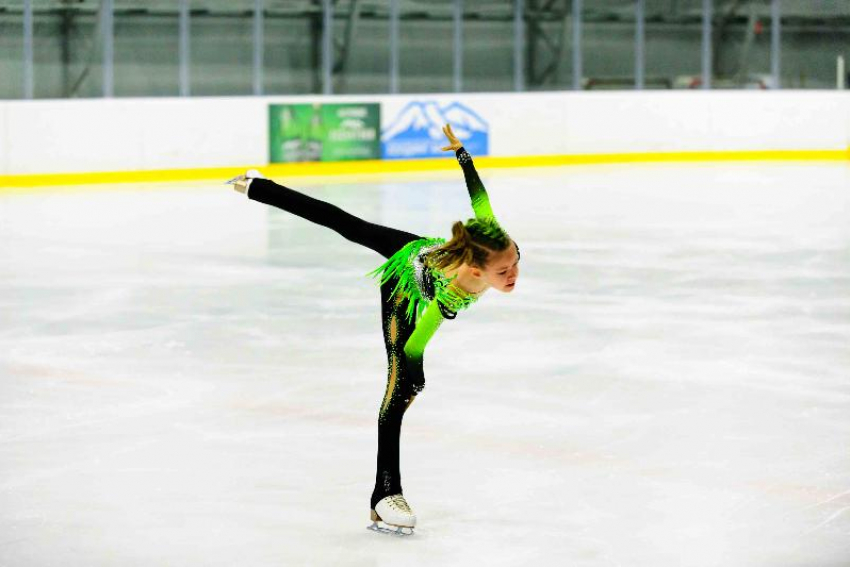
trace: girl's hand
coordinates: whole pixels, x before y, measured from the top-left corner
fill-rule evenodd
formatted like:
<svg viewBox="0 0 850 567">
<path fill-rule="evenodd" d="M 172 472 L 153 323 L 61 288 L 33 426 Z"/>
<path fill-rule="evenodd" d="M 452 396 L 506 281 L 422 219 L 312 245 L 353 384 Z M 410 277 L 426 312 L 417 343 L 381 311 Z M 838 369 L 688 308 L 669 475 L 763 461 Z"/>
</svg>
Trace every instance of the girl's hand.
<svg viewBox="0 0 850 567">
<path fill-rule="evenodd" d="M 442 129 L 449 141 L 450 145 L 441 149 L 444 151 L 455 151 L 461 148 L 462 144 L 458 138 L 453 133 L 450 125 L 446 124 Z"/>
</svg>

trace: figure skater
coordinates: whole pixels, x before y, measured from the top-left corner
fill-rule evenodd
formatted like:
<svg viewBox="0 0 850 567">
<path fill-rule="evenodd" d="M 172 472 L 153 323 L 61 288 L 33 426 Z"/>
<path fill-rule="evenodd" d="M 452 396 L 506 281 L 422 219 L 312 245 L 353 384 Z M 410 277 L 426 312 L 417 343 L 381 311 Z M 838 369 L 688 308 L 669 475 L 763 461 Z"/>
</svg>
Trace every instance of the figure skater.
<svg viewBox="0 0 850 567">
<path fill-rule="evenodd" d="M 310 197 L 262 177 L 258 171 L 251 170 L 227 182 L 253 200 L 282 209 L 338 232 L 347 239 L 376 251 L 388 260 L 366 276 L 378 277 L 381 297 L 383 337 L 388 358 L 388 374 L 386 390 L 379 410 L 378 429 L 377 473 L 370 504 L 373 530 L 401 535 L 411 535 L 417 519 L 402 493 L 399 459 L 399 443 L 403 415 L 424 387 L 423 356 L 425 347 L 444 319 L 454 319 L 459 311 L 467 308 L 491 287 L 503 292 L 512 292 L 518 277 L 519 248 L 495 219 L 486 191 L 474 167 L 471 157 L 454 134 L 449 124 L 442 128 L 450 144 L 442 151 L 454 151 L 463 171 L 475 216 L 464 223 L 458 220 L 452 225 L 452 239 L 426 237 L 371 223 L 350 214 L 331 204 Z"/>
</svg>

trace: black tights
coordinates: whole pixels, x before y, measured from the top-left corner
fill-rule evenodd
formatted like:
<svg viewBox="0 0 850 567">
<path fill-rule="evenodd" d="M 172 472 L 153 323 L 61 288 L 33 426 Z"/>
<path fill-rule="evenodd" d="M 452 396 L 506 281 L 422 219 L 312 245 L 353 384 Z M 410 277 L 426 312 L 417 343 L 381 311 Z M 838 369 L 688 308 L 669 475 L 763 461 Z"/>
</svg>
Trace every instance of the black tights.
<svg viewBox="0 0 850 567">
<path fill-rule="evenodd" d="M 405 316 L 408 300 L 399 295 L 391 298 L 391 293 L 397 282 L 395 278 L 380 286 L 381 295 L 383 336 L 388 358 L 388 372 L 386 392 L 380 408 L 378 424 L 378 449 L 376 482 L 370 503 L 372 510 L 383 497 L 402 492 L 399 465 L 399 443 L 403 415 L 414 399 L 416 394 L 411 387 L 407 374 L 405 357 L 403 347 L 413 331 Z M 414 234 L 367 222 L 333 205 L 311 197 L 265 179 L 255 179 L 251 182 L 248 195 L 251 199 L 282 209 L 320 225 L 330 228 L 349 240 L 369 248 L 388 258 L 406 244 L 421 237 Z"/>
</svg>

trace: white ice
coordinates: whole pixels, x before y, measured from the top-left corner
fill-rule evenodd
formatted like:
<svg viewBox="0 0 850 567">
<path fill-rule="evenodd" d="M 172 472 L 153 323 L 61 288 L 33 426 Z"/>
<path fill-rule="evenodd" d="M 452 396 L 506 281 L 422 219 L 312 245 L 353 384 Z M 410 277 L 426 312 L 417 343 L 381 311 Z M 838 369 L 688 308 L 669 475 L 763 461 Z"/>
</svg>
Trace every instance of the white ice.
<svg viewBox="0 0 850 567">
<path fill-rule="evenodd" d="M 438 331 L 425 353 L 427 386 L 406 415 L 401 442 L 404 493 L 420 519 L 415 536 L 402 539 L 366 531 L 375 469 L 377 413 L 387 380 L 377 287 L 365 277 L 383 258 L 322 227 L 246 199 L 224 184 L 208 183 L 50 188 L 26 193 L 0 192 L 0 563 L 3 567 L 200 566 L 427 566 L 482 565 L 834 567 L 850 565 L 850 180 L 846 164 L 747 164 L 597 166 L 481 171 L 496 214 L 522 249 L 521 273 L 514 293 L 491 292 Z M 473 215 L 460 172 L 379 177 L 278 180 L 371 221 L 424 235 L 449 237 L 451 222 Z"/>
</svg>

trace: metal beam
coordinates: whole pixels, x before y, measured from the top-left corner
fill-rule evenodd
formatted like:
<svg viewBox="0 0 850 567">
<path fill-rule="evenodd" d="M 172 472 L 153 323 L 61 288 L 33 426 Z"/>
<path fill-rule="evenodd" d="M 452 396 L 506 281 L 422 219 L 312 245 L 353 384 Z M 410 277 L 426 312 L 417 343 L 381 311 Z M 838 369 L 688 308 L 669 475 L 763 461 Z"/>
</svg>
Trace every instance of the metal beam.
<svg viewBox="0 0 850 567">
<path fill-rule="evenodd" d="M 539 0 L 528 0 L 525 7 L 526 24 L 525 59 L 525 82 L 526 88 L 544 86 L 548 83 L 554 86 L 558 84 L 559 68 L 562 62 L 562 55 L 567 26 L 567 0 L 547 0 L 543 3 Z M 555 24 L 544 27 L 544 23 Z"/>
<path fill-rule="evenodd" d="M 573 9 L 572 13 L 573 23 L 573 90 L 581 90 L 582 71 L 582 52 L 581 31 L 582 9 L 582 0 L 573 0 Z"/>
<path fill-rule="evenodd" d="M 34 80 L 33 57 L 33 11 L 32 0 L 25 0 L 24 5 L 23 34 L 24 47 L 23 58 L 23 90 L 25 99 L 32 99 L 34 95 Z"/>
<path fill-rule="evenodd" d="M 520 91 L 524 90 L 523 50 L 525 41 L 524 36 L 524 24 L 523 20 L 524 4 L 524 0 L 514 0 L 514 17 L 513 21 L 514 43 L 514 91 Z"/>
<path fill-rule="evenodd" d="M 749 71 L 750 53 L 755 42 L 756 34 L 756 29 L 759 19 L 758 5 L 752 2 L 749 6 L 749 17 L 745 29 L 744 39 L 741 46 L 740 51 L 738 67 L 733 77 L 734 81 L 739 85 L 746 85 L 749 81 Z"/>
<path fill-rule="evenodd" d="M 454 92 L 462 92 L 463 62 L 463 0 L 454 0 L 453 21 L 454 40 L 453 43 L 453 80 Z"/>
<path fill-rule="evenodd" d="M 710 89 L 712 77 L 712 52 L 713 48 L 712 43 L 712 34 L 713 0 L 703 0 L 702 13 L 702 80 L 701 89 Z"/>
<path fill-rule="evenodd" d="M 389 74 L 389 89 L 390 93 L 395 94 L 399 92 L 399 5 L 398 0 L 390 0 L 390 17 L 389 21 L 390 31 L 390 38 L 389 45 L 390 49 Z"/>
<path fill-rule="evenodd" d="M 73 84 L 70 71 L 71 59 L 71 49 L 70 45 L 71 39 L 71 34 L 74 21 L 74 14 L 69 7 L 63 7 L 60 12 L 61 16 L 60 23 L 61 50 L 60 48 L 62 67 L 62 97 L 66 98 L 71 96 L 73 92 Z"/>
<path fill-rule="evenodd" d="M 360 19 L 360 14 L 361 4 L 360 0 L 351 0 L 349 7 L 349 11 L 345 29 L 342 35 L 342 41 L 340 45 L 336 45 L 333 65 L 331 74 L 336 76 L 335 81 L 336 90 L 343 93 L 346 89 L 347 71 L 354 39 L 357 35 L 357 26 Z"/>
<path fill-rule="evenodd" d="M 642 90 L 644 87 L 645 51 L 645 0 L 636 0 L 636 13 L 635 18 L 636 22 L 635 31 L 635 89 Z"/>
<path fill-rule="evenodd" d="M 331 0 L 323 0 L 323 24 L 322 47 L 322 59 L 323 93 L 329 95 L 333 93 L 332 79 L 333 45 L 332 38 L 333 8 Z"/>
<path fill-rule="evenodd" d="M 179 84 L 180 96 L 186 97 L 190 96 L 190 23 L 189 0 L 179 0 Z"/>
<path fill-rule="evenodd" d="M 780 0 L 772 0 L 771 7 L 771 68 L 773 79 L 774 88 L 777 89 L 781 88 L 780 62 L 781 48 L 781 13 Z"/>
<path fill-rule="evenodd" d="M 264 27 L 263 0 L 254 0 L 253 28 L 253 94 L 258 96 L 263 94 L 264 72 L 264 34 L 263 36 Z"/>
<path fill-rule="evenodd" d="M 101 5 L 102 9 L 101 15 L 102 31 L 103 81 L 102 90 L 104 97 L 112 97 L 114 94 L 114 24 L 113 15 L 114 9 L 113 0 L 103 0 Z"/>
</svg>

